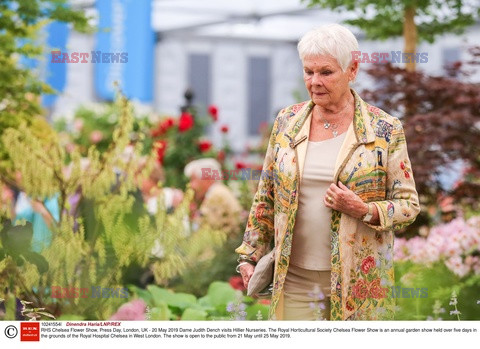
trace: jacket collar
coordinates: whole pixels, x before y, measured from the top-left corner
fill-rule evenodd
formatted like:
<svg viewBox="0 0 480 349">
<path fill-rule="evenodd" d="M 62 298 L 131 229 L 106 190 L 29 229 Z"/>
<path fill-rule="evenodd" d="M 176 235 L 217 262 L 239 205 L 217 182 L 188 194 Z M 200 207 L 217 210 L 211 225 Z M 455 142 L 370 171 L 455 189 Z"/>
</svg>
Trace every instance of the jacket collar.
<svg viewBox="0 0 480 349">
<path fill-rule="evenodd" d="M 357 141 L 360 144 L 364 144 L 372 142 L 375 140 L 375 134 L 372 126 L 368 109 L 368 104 L 362 100 L 355 90 L 351 89 L 351 93 L 353 94 L 355 103 L 355 112 L 353 120 L 353 126 Z M 305 139 L 304 132 L 299 133 L 302 128 L 307 124 L 307 129 L 309 130 L 310 123 L 309 122 L 312 110 L 315 105 L 311 99 L 310 101 L 303 106 L 291 119 L 285 133 L 289 139 L 291 148 L 295 148 L 298 143 L 308 139 L 308 131 Z"/>
</svg>

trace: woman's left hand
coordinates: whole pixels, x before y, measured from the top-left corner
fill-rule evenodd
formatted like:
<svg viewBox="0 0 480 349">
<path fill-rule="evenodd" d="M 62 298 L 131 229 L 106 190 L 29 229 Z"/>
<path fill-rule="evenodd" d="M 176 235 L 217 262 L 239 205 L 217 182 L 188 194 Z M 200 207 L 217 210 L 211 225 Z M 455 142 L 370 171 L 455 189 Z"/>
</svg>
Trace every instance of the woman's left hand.
<svg viewBox="0 0 480 349">
<path fill-rule="evenodd" d="M 324 198 L 324 202 L 326 206 L 330 208 L 341 212 L 351 216 L 355 218 L 360 219 L 368 212 L 368 205 L 357 195 L 351 190 L 339 181 L 337 186 L 336 184 L 332 183 L 328 189 L 326 194 Z"/>
</svg>

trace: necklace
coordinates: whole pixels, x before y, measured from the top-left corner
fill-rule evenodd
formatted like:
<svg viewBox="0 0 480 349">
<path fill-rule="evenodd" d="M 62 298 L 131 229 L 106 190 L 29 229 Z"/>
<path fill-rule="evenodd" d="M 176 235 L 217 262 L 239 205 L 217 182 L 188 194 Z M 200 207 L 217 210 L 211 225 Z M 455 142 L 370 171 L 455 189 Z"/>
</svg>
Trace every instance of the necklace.
<svg viewBox="0 0 480 349">
<path fill-rule="evenodd" d="M 335 123 L 331 123 L 326 120 L 321 118 L 320 121 L 322 121 L 324 126 L 324 129 L 331 129 L 334 138 L 338 136 L 338 130 L 337 132 L 338 126 L 339 125 Z"/>
<path fill-rule="evenodd" d="M 333 137 L 337 137 L 338 135 L 338 130 L 339 124 L 330 122 L 326 120 L 322 117 L 320 113 L 319 114 L 319 118 L 321 122 L 323 122 L 324 129 L 329 129 L 332 131 Z M 348 101 L 346 105 L 341 111 L 342 113 L 348 105 Z M 339 119 L 342 120 L 342 118 Z"/>
</svg>

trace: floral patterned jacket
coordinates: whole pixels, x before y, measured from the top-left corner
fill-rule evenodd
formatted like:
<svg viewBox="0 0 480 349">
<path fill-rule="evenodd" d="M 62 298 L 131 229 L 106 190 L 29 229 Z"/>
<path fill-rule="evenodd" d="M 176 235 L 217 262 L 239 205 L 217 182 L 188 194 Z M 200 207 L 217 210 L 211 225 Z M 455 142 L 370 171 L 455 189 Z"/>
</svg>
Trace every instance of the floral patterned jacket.
<svg viewBox="0 0 480 349">
<path fill-rule="evenodd" d="M 371 202 L 376 205 L 380 218 L 380 225 L 371 225 L 332 209 L 331 225 L 331 320 L 370 320 L 393 319 L 396 301 L 391 297 L 391 289 L 394 285 L 393 252 L 394 231 L 412 224 L 420 210 L 403 129 L 400 121 L 381 110 L 364 102 L 355 91 L 351 90 L 355 98 L 355 114 L 336 160 L 334 182 L 340 181 L 362 198 L 363 202 Z M 298 201 L 299 187 L 306 155 L 313 102 L 309 101 L 290 106 L 280 111 L 275 121 L 264 162 L 263 170 L 250 212 L 242 245 L 235 250 L 241 257 L 256 263 L 268 251 L 273 238 L 276 253 L 273 291 L 270 310 L 270 319 L 282 320 L 283 316 L 283 287 L 288 268 Z"/>
</svg>

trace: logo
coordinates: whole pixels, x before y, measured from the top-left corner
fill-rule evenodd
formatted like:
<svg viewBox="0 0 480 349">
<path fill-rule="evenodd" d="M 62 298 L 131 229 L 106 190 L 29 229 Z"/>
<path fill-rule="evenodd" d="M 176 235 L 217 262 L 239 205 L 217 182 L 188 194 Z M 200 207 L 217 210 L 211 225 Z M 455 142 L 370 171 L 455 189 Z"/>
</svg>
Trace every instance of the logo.
<svg viewBox="0 0 480 349">
<path fill-rule="evenodd" d="M 11 339 L 16 337 L 18 333 L 18 329 L 14 326 L 12 325 L 10 325 L 6 327 L 4 331 L 6 337 Z"/>
<path fill-rule="evenodd" d="M 39 341 L 40 339 L 40 327 L 39 322 L 22 322 L 21 325 L 21 329 L 20 334 L 21 332 L 20 340 L 23 341 Z"/>
</svg>

